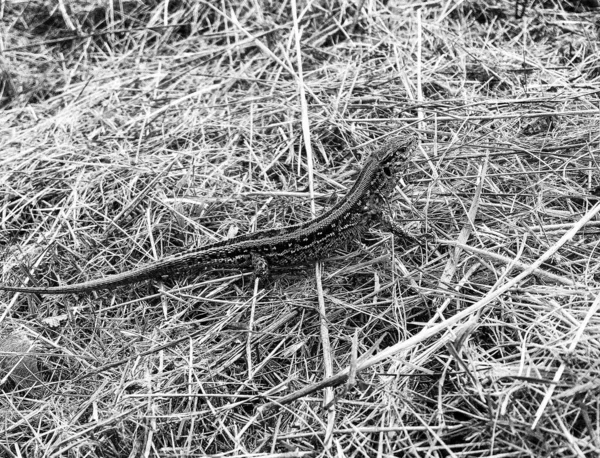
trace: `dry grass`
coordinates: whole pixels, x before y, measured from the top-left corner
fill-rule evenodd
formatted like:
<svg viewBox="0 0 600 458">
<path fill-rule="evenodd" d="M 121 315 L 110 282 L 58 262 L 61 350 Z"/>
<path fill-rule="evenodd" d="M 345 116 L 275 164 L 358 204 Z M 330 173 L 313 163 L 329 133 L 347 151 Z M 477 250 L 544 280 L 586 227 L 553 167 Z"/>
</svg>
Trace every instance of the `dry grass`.
<svg viewBox="0 0 600 458">
<path fill-rule="evenodd" d="M 156 456 L 291 457 L 314 456 L 592 457 L 600 454 L 600 320 L 597 290 L 599 208 L 592 195 L 599 185 L 599 24 L 587 1 L 419 2 L 352 1 L 278 2 L 262 1 L 47 1 L 2 3 L 0 164 L 3 282 L 73 283 L 132 268 L 181 250 L 255 230 L 303 221 L 335 203 L 352 182 L 358 163 L 386 136 L 417 132 L 422 140 L 419 156 L 399 185 L 389 209 L 409 231 L 434 233 L 436 241 L 414 247 L 374 227 L 362 251 L 336 253 L 320 267 L 284 273 L 254 290 L 250 273 L 200 274 L 85 295 L 45 296 L 1 293 L 2 348 L 9 356 L 3 362 L 1 456 Z"/>
</svg>

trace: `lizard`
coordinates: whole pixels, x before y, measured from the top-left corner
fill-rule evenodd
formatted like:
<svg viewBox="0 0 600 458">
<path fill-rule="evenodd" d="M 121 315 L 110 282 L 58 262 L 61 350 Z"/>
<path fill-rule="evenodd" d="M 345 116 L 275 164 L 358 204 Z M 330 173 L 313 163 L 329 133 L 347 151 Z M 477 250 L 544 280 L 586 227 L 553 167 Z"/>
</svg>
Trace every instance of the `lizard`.
<svg viewBox="0 0 600 458">
<path fill-rule="evenodd" d="M 359 238 L 375 222 L 381 218 L 382 210 L 398 179 L 407 168 L 416 149 L 417 139 L 413 134 L 389 140 L 367 158 L 354 184 L 339 203 L 313 220 L 281 228 L 267 229 L 243 235 L 197 248 L 192 248 L 130 270 L 83 282 L 58 286 L 15 286 L 0 284 L 0 290 L 15 292 L 45 294 L 60 294 L 81 293 L 135 283 L 154 278 L 166 278 L 208 268 L 225 269 L 252 269 L 257 278 L 268 276 L 270 266 L 281 267 L 323 259 L 331 254 L 333 250 Z"/>
</svg>

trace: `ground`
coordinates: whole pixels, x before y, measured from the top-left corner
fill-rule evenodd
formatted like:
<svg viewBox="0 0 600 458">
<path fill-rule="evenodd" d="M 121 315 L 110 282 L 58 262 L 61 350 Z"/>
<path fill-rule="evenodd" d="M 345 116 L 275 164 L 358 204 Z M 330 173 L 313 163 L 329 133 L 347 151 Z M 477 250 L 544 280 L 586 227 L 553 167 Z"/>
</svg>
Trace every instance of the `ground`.
<svg viewBox="0 0 600 458">
<path fill-rule="evenodd" d="M 404 176 L 398 180 L 386 211 L 414 240 L 375 224 L 359 245 L 338 250 L 316 265 L 296 266 L 255 283 L 249 271 L 197 272 L 93 293 L 52 296 L 0 292 L 1 456 L 155 456 L 294 457 L 315 456 L 592 457 L 600 454 L 600 365 L 598 277 L 600 69 L 598 5 L 593 1 L 271 1 L 41 0 L 0 4 L 0 247 L 2 283 L 53 285 L 75 283 L 131 269 L 177 252 L 259 230 L 307 221 L 337 204 L 352 184 L 364 159 L 389 137 L 418 135 L 420 145 Z"/>
</svg>

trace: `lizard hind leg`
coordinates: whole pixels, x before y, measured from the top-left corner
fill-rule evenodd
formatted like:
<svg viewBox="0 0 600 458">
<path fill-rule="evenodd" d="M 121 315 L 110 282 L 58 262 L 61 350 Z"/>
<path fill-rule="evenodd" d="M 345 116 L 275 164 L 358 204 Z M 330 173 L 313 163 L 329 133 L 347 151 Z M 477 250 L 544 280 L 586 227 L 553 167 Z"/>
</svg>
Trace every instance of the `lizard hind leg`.
<svg viewBox="0 0 600 458">
<path fill-rule="evenodd" d="M 270 271 L 268 263 L 266 259 L 262 256 L 256 253 L 252 253 L 252 263 L 254 278 L 259 278 L 264 279 L 269 277 Z"/>
</svg>

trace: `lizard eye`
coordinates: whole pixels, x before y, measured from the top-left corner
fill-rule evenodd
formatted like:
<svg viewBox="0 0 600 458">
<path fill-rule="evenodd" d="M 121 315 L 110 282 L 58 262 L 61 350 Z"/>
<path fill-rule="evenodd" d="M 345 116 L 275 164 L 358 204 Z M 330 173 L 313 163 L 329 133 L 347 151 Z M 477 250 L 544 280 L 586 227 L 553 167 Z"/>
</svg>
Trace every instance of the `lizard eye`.
<svg viewBox="0 0 600 458">
<path fill-rule="evenodd" d="M 386 166 L 383 167 L 383 170 L 386 175 L 391 175 L 392 173 L 390 167 L 386 165 Z"/>
</svg>

